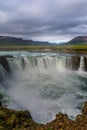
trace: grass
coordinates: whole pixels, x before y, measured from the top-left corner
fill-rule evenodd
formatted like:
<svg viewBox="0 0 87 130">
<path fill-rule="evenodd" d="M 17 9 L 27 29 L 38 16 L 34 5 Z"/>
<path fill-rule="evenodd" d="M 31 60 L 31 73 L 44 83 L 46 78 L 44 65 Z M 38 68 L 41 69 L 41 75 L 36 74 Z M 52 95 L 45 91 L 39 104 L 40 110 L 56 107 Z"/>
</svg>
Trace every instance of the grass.
<svg viewBox="0 0 87 130">
<path fill-rule="evenodd" d="M 75 46 L 71 45 L 56 45 L 52 46 L 54 45 L 50 46 L 44 46 L 41 45 L 37 46 L 0 46 L 0 50 L 3 51 L 17 51 L 15 50 L 24 51 L 39 51 L 50 52 L 48 51 L 53 52 L 57 52 L 60 53 L 58 52 L 71 53 L 86 53 L 87 55 L 87 45 L 73 45 Z"/>
<path fill-rule="evenodd" d="M 69 47 L 75 52 L 78 53 L 82 53 L 87 54 L 87 45 L 75 45 L 77 46 L 73 46 Z"/>
<path fill-rule="evenodd" d="M 73 49 L 77 49 L 78 50 L 82 49 L 83 50 L 87 50 L 87 45 L 75 45 L 77 46 L 72 46 Z"/>
</svg>

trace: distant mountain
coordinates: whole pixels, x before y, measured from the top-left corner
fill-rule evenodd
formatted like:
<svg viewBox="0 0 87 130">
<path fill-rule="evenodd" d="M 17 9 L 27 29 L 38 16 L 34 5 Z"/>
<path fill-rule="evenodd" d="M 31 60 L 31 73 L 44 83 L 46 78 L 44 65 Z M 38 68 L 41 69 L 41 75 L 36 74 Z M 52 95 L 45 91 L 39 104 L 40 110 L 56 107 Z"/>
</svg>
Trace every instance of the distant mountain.
<svg viewBox="0 0 87 130">
<path fill-rule="evenodd" d="M 73 39 L 66 43 L 66 45 L 87 45 L 87 36 L 80 36 L 73 38 Z"/>
<path fill-rule="evenodd" d="M 52 44 L 48 42 L 38 41 L 28 40 L 24 40 L 21 38 L 12 37 L 6 36 L 0 36 L 0 46 L 16 46 L 14 45 L 18 46 L 16 45 L 21 46 L 25 45 L 23 46 L 31 45 L 35 45 L 33 46 L 38 45 L 52 45 Z"/>
</svg>

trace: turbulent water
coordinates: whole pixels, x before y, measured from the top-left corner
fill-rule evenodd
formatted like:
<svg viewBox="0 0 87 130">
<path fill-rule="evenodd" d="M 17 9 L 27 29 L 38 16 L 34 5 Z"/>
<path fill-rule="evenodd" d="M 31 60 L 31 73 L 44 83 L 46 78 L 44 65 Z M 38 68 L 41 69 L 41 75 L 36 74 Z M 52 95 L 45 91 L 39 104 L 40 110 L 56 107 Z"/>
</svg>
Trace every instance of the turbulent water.
<svg viewBox="0 0 87 130">
<path fill-rule="evenodd" d="M 56 114 L 60 112 L 68 114 L 69 117 L 73 119 L 77 116 L 76 115 L 80 113 L 83 104 L 87 99 L 87 74 L 84 70 L 84 63 L 83 56 L 81 56 L 80 60 L 79 67 L 78 69 L 73 71 L 72 68 L 71 59 L 72 55 L 66 54 L 46 53 L 39 53 L 19 52 L 0 52 L 0 55 L 13 55 L 12 59 L 11 57 L 7 58 L 6 59 L 9 65 L 12 74 L 8 74 L 8 73 L 2 65 L 0 65 L 0 99 L 3 103 L 3 105 L 9 108 L 16 109 L 20 109 L 29 110 L 34 120 L 39 123 L 46 123 L 54 119 Z"/>
</svg>

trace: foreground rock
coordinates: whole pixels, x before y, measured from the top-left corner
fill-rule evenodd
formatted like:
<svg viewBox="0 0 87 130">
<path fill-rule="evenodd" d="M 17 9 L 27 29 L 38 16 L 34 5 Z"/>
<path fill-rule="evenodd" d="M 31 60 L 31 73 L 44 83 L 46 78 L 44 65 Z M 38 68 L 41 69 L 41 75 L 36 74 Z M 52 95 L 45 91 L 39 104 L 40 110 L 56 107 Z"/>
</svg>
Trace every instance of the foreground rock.
<svg viewBox="0 0 87 130">
<path fill-rule="evenodd" d="M 0 130 L 87 130 L 87 101 L 84 105 L 83 110 L 82 108 L 82 113 L 76 117 L 75 121 L 72 120 L 67 117 L 67 115 L 59 113 L 56 117 L 56 119 L 55 120 L 51 122 L 46 124 L 47 125 L 36 124 L 38 123 L 34 122 L 29 112 L 27 111 L 17 111 L 8 109 L 1 106 L 0 107 Z"/>
<path fill-rule="evenodd" d="M 2 107 L 0 107 L 0 130 L 19 130 L 20 129 L 21 130 L 25 128 L 31 130 L 32 130 L 33 127 L 33 130 L 35 130 L 38 126 L 32 119 L 30 113 L 27 111 L 18 111 L 12 110 Z"/>
</svg>

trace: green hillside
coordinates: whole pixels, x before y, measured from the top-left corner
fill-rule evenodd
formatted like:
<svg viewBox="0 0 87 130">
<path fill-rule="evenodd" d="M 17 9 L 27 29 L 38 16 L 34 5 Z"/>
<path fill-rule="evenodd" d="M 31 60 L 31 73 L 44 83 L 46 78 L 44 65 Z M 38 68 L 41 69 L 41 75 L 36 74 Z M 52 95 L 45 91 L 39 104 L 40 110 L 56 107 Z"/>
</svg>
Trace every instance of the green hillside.
<svg viewBox="0 0 87 130">
<path fill-rule="evenodd" d="M 87 36 L 80 36 L 73 38 L 73 39 L 66 43 L 66 45 L 87 45 Z"/>
<path fill-rule="evenodd" d="M 23 46 L 36 45 L 50 45 L 52 44 L 48 42 L 38 41 L 28 40 L 24 40 L 21 38 L 12 37 L 4 36 L 0 36 L 0 46 Z"/>
</svg>

